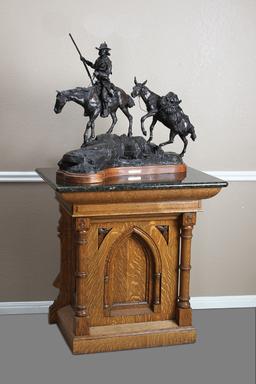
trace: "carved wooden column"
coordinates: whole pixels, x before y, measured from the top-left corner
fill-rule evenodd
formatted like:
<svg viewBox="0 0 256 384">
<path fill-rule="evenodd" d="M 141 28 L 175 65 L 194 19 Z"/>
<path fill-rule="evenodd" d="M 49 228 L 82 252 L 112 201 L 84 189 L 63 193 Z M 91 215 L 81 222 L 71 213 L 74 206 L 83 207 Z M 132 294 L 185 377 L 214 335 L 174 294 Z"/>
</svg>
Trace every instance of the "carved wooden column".
<svg viewBox="0 0 256 384">
<path fill-rule="evenodd" d="M 177 305 L 177 321 L 180 326 L 188 326 L 192 325 L 192 311 L 190 307 L 190 274 L 191 266 L 190 262 L 191 258 L 191 247 L 192 233 L 193 227 L 196 222 L 196 213 L 183 213 L 181 220 L 181 241 L 180 264 L 179 268 L 180 270 L 180 287 Z"/>
<path fill-rule="evenodd" d="M 156 272 L 153 277 L 154 279 L 154 303 L 156 312 L 159 307 L 160 302 L 161 284 L 161 272 Z"/>
<path fill-rule="evenodd" d="M 59 293 L 53 304 L 49 307 L 49 323 L 57 323 L 57 311 L 70 303 L 72 294 L 71 289 L 71 281 L 72 277 L 70 274 L 71 257 L 72 249 L 72 218 L 60 204 L 59 208 L 60 212 L 60 216 L 58 228 L 58 236 L 60 240 L 60 248 L 61 254 L 60 271 L 53 284 L 53 286 L 59 289 Z"/>
<path fill-rule="evenodd" d="M 87 261 L 88 249 L 87 233 L 89 229 L 90 225 L 90 220 L 86 218 L 77 218 L 75 222 L 75 228 L 76 232 L 75 237 L 76 254 L 75 279 L 75 300 L 73 309 L 75 314 L 74 321 L 74 335 L 79 336 L 89 334 L 88 315 L 86 304 L 87 299 L 86 288 L 86 283 L 88 263 Z"/>
</svg>

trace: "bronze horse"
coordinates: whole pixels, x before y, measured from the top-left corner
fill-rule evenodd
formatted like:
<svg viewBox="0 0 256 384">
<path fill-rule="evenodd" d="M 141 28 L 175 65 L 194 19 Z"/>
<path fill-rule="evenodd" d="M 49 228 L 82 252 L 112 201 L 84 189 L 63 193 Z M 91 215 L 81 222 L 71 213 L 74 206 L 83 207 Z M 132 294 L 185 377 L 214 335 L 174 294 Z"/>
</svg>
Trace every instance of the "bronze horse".
<svg viewBox="0 0 256 384">
<path fill-rule="evenodd" d="M 84 116 L 89 116 L 89 120 L 87 123 L 86 128 L 84 134 L 84 143 L 90 142 L 95 139 L 95 121 L 100 114 L 101 110 L 101 102 L 99 94 L 95 85 L 87 88 L 79 87 L 73 89 L 61 91 L 57 91 L 56 101 L 54 108 L 55 113 L 60 113 L 67 102 L 72 101 L 80 105 L 84 108 Z M 122 88 L 115 87 L 116 90 L 113 97 L 109 98 L 109 102 L 108 106 L 109 110 L 112 120 L 112 124 L 107 132 L 108 134 L 112 133 L 114 127 L 117 122 L 116 112 L 119 107 L 129 120 L 128 136 L 132 136 L 132 125 L 133 119 L 128 109 L 134 106 L 135 104 L 132 98 L 121 89 Z M 88 138 L 88 132 L 91 128 L 91 134 Z"/>
<path fill-rule="evenodd" d="M 182 158 L 185 154 L 188 142 L 186 137 L 189 133 L 193 142 L 196 138 L 195 130 L 193 126 L 190 122 L 189 117 L 183 113 L 182 109 L 179 106 L 179 120 L 176 114 L 163 108 L 162 97 L 151 91 L 146 85 L 147 80 L 142 83 L 137 82 L 136 77 L 134 79 L 135 86 L 134 86 L 131 94 L 133 98 L 140 96 L 143 100 L 146 106 L 148 113 L 141 118 L 141 129 L 144 135 L 147 135 L 144 125 L 145 120 L 150 117 L 154 117 L 150 126 L 150 136 L 148 142 L 152 141 L 153 137 L 153 133 L 154 127 L 157 121 L 162 122 L 166 127 L 170 129 L 169 140 L 160 144 L 160 147 L 168 144 L 173 142 L 176 135 L 179 135 L 184 144 L 184 147 L 180 155 Z"/>
</svg>

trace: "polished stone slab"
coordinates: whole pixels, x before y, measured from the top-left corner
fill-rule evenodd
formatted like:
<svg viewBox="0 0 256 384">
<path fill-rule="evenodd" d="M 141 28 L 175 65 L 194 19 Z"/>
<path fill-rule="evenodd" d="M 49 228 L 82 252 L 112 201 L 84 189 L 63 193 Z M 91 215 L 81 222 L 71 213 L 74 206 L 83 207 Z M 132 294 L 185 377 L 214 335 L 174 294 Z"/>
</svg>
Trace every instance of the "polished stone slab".
<svg viewBox="0 0 256 384">
<path fill-rule="evenodd" d="M 190 167 L 188 167 L 187 170 L 186 175 L 179 175 L 175 178 L 173 175 L 165 174 L 160 175 L 132 176 L 123 177 L 116 180 L 108 180 L 107 182 L 82 185 L 76 185 L 61 183 L 56 181 L 56 174 L 57 168 L 38 168 L 36 171 L 48 185 L 52 187 L 57 192 L 63 193 L 68 192 L 93 192 L 116 191 L 147 190 L 170 189 L 201 188 L 220 188 L 225 187 L 229 184 L 227 182 Z"/>
</svg>

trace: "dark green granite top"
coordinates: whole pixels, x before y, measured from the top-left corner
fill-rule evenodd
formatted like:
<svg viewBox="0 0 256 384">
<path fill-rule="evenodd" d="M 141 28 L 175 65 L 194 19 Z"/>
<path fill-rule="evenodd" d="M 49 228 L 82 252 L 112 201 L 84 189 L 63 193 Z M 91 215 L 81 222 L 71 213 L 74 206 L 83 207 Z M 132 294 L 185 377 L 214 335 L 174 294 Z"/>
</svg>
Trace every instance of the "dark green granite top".
<svg viewBox="0 0 256 384">
<path fill-rule="evenodd" d="M 124 177 L 116 182 L 111 181 L 111 182 L 98 183 L 82 185 L 74 185 L 58 183 L 56 181 L 56 168 L 41 168 L 35 170 L 49 186 L 51 186 L 55 191 L 63 193 L 68 192 L 93 192 L 114 191 L 137 190 L 145 190 L 191 188 L 220 188 L 225 187 L 229 184 L 227 182 L 192 168 L 188 167 L 186 175 L 182 181 L 173 180 L 174 176 L 172 175 L 155 175 L 136 177 Z"/>
</svg>

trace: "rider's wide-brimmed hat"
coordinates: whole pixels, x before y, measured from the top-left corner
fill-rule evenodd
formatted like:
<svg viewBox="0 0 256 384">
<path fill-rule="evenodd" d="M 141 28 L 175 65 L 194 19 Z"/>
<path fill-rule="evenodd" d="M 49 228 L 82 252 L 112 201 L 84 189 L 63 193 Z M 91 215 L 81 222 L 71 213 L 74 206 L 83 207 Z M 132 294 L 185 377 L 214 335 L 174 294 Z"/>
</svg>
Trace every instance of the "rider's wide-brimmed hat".
<svg viewBox="0 0 256 384">
<path fill-rule="evenodd" d="M 103 43 L 102 44 L 101 42 L 100 47 L 96 47 L 97 50 L 102 50 L 103 49 L 110 50 L 112 49 L 108 47 L 106 42 Z"/>
</svg>

